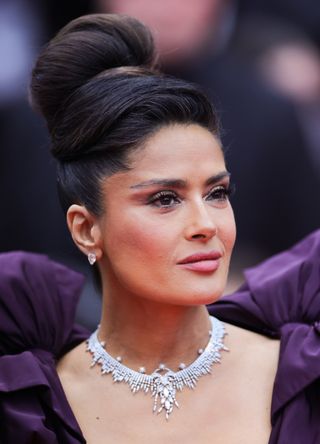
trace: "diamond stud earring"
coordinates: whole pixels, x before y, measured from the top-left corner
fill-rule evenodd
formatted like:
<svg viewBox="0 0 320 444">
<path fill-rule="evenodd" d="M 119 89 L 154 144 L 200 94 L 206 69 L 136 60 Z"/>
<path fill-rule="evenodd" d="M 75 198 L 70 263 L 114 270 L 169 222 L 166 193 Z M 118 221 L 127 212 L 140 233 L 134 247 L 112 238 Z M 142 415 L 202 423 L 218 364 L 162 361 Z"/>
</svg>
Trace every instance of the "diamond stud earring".
<svg viewBox="0 0 320 444">
<path fill-rule="evenodd" d="M 88 256 L 88 260 L 90 265 L 94 265 L 94 264 L 96 261 L 96 254 L 94 253 L 89 253 Z"/>
</svg>

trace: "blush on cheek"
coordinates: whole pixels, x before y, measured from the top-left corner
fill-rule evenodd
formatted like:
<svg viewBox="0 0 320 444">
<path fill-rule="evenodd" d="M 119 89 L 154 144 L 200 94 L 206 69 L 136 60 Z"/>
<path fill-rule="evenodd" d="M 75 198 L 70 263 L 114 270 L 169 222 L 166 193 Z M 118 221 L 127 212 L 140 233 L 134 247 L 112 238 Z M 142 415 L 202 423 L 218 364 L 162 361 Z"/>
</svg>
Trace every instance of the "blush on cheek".
<svg viewBox="0 0 320 444">
<path fill-rule="evenodd" d="M 234 225 L 234 228 L 230 228 L 230 229 L 226 234 L 225 244 L 229 250 L 231 255 L 235 243 L 236 237 L 236 229 Z"/>
<path fill-rule="evenodd" d="M 231 207 L 232 206 L 230 206 L 225 218 L 221 225 L 224 229 L 219 230 L 219 234 L 227 250 L 228 248 L 230 255 L 231 253 L 235 243 L 236 237 L 236 226 L 233 211 Z"/>
<path fill-rule="evenodd" d="M 125 253 L 134 257 L 147 257 L 151 261 L 155 258 L 159 258 L 170 252 L 165 249 L 165 242 L 167 231 L 158 224 L 148 224 L 135 218 L 131 223 L 124 221 L 119 225 L 117 230 L 112 229 L 113 234 L 107 242 L 107 248 L 111 251 L 118 251 L 121 256 Z M 109 233 L 107 229 L 105 233 Z"/>
</svg>

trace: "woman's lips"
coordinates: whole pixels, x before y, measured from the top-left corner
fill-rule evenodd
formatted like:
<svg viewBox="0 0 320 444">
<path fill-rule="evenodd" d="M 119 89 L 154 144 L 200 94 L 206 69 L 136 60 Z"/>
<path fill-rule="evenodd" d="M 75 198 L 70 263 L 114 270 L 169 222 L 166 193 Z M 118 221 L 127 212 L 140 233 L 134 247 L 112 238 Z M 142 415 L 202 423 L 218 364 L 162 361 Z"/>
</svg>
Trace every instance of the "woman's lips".
<svg viewBox="0 0 320 444">
<path fill-rule="evenodd" d="M 182 260 L 178 262 L 178 265 L 183 268 L 188 270 L 206 273 L 215 271 L 219 267 L 221 255 L 222 254 L 216 251 L 205 253 L 197 253 L 187 257 Z"/>
<path fill-rule="evenodd" d="M 216 270 L 219 266 L 220 261 L 218 260 L 204 260 L 206 261 L 201 261 L 190 263 L 183 264 L 179 264 L 180 267 L 193 271 L 204 272 L 212 272 Z"/>
</svg>

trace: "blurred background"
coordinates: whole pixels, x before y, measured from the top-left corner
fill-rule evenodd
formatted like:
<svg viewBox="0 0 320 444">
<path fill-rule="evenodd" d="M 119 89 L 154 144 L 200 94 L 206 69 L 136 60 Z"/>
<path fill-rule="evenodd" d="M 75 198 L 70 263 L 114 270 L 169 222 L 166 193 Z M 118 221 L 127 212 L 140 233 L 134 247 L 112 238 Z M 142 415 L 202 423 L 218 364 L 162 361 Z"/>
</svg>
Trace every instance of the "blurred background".
<svg viewBox="0 0 320 444">
<path fill-rule="evenodd" d="M 232 263 L 228 292 L 241 282 L 243 269 L 289 246 L 320 226 L 320 2 L 316 0 L 163 0 L 90 0 L 63 1 L 59 0 L 0 0 L 0 180 L 1 188 L 0 251 L 23 250 L 44 253 L 86 274 L 88 278 L 80 303 L 77 316 L 80 322 L 92 328 L 96 326 L 100 304 L 99 296 L 94 289 L 87 260 L 77 252 L 70 239 L 56 193 L 55 165 L 49 154 L 50 144 L 44 121 L 31 111 L 27 101 L 30 72 L 38 51 L 59 29 L 73 18 L 87 13 L 100 12 L 124 13 L 138 18 L 152 29 L 160 56 L 162 71 L 199 83 L 210 97 L 220 117 L 227 164 L 237 191 L 232 199 L 238 228 L 238 237 Z"/>
</svg>

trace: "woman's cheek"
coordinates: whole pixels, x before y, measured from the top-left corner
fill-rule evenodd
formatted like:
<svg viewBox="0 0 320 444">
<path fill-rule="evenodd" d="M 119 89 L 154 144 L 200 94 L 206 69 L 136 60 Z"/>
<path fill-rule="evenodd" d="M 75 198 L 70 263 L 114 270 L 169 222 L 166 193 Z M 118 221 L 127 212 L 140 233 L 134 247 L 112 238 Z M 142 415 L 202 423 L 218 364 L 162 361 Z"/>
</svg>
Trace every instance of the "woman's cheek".
<svg viewBox="0 0 320 444">
<path fill-rule="evenodd" d="M 148 223 L 144 220 L 140 221 L 136 218 L 130 218 L 130 220 L 123 220 L 119 223 L 112 224 L 113 226 L 106 227 L 106 231 L 108 234 L 106 245 L 106 249 L 109 254 L 113 252 L 117 255 L 123 256 L 124 255 L 133 260 L 140 257 L 141 259 L 146 256 L 150 261 L 156 258 L 160 258 L 171 253 L 166 249 L 173 245 L 169 237 L 168 229 L 164 223 Z"/>
<path fill-rule="evenodd" d="M 236 237 L 236 227 L 234 215 L 231 205 L 227 208 L 224 219 L 221 224 L 221 229 L 219 230 L 220 234 L 220 237 L 226 249 L 231 254 L 233 248 L 235 243 Z"/>
</svg>

